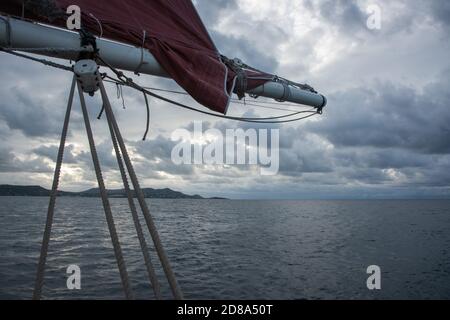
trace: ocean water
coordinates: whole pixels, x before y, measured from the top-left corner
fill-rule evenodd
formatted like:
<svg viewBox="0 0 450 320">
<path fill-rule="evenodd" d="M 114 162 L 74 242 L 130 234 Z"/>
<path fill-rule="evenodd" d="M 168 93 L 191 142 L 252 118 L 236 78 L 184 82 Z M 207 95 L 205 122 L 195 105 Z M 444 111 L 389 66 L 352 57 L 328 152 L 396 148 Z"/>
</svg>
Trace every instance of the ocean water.
<svg viewBox="0 0 450 320">
<path fill-rule="evenodd" d="M 450 201 L 238 201 L 216 200 L 148 200 L 162 240 L 186 299 L 450 299 Z M 58 198 L 46 274 L 43 297 L 47 299 L 120 299 L 124 297 L 103 210 L 99 199 L 81 198 Z M 0 197 L 0 299 L 31 299 L 33 285 L 48 202 L 48 198 Z M 112 199 L 111 202 L 129 274 L 136 297 L 143 300 L 153 298 L 132 220 L 125 199 Z M 66 269 L 71 263 L 81 267 L 81 290 L 68 290 L 66 286 Z M 366 285 L 367 275 L 366 270 L 369 265 L 378 265 L 381 269 L 381 291 L 369 291 Z M 169 298 L 170 291 L 152 250 L 151 255 L 157 268 L 164 295 Z"/>
</svg>

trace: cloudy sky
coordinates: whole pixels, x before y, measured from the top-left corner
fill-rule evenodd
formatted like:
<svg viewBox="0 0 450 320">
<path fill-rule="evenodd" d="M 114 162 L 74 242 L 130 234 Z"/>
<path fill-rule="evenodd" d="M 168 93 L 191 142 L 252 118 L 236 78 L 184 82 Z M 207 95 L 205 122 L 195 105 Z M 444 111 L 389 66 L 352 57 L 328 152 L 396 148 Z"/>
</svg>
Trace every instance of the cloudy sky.
<svg viewBox="0 0 450 320">
<path fill-rule="evenodd" d="M 163 102 L 151 101 L 151 134 L 146 142 L 141 141 L 145 128 L 145 109 L 142 96 L 124 88 L 125 110 L 120 99 L 113 99 L 115 110 L 143 186 L 159 188 L 169 187 L 186 193 L 237 198 L 269 198 L 292 199 L 315 198 L 450 198 L 450 182 L 450 2 L 441 0 L 426 1 L 412 0 L 379 1 L 307 0 L 193 0 L 219 50 L 229 57 L 238 57 L 253 66 L 298 82 L 307 82 L 326 95 L 329 101 L 324 115 L 303 122 L 274 126 L 280 130 L 280 173 L 275 176 L 261 176 L 257 168 L 246 166 L 212 166 L 174 165 L 169 157 L 175 142 L 170 140 L 171 133 L 177 128 L 192 128 L 193 120 L 204 120 L 208 127 L 222 128 L 236 128 L 243 125 L 179 110 Z M 69 74 L 0 53 L 0 183 L 51 186 L 52 173 L 71 79 Z M 80 190 L 97 186 L 77 101 L 73 114 L 61 184 L 63 190 Z M 120 188 L 119 178 L 105 120 L 92 123 L 108 187 Z M 369 16 L 366 8 L 373 3 L 381 8 L 381 30 L 369 30 L 366 23 Z M 145 85 L 175 89 L 172 81 L 142 75 L 137 81 Z M 230 107 L 230 115 L 250 114 L 268 115 L 266 110 L 235 104 Z M 87 99 L 93 120 L 99 111 L 100 103 L 97 97 Z M 115 86 L 108 86 L 112 97 L 116 96 Z M 176 97 L 179 101 L 194 102 Z"/>
</svg>

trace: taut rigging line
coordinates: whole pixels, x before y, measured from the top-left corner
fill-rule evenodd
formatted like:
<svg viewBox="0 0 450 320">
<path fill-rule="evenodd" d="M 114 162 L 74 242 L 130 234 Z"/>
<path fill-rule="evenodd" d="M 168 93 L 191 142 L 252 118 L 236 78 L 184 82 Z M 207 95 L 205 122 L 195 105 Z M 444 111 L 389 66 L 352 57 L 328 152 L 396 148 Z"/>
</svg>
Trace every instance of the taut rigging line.
<svg viewBox="0 0 450 320">
<path fill-rule="evenodd" d="M 104 74 L 101 76 L 110 80 L 110 82 L 130 87 L 152 97 L 169 103 L 175 106 L 207 115 L 229 120 L 254 123 L 277 124 L 295 122 L 309 118 L 321 113 L 319 110 L 302 110 L 279 116 L 269 117 L 263 118 L 259 117 L 255 118 L 229 116 L 199 109 L 173 100 L 162 96 L 150 91 L 150 90 L 143 87 L 134 82 L 133 79 L 126 76 L 120 71 L 116 69 L 98 55 L 97 54 L 97 59 L 110 69 L 110 70 L 116 74 L 117 79 Z M 73 72 L 73 67 L 60 64 L 45 59 L 41 59 L 13 51 L 7 48 L 0 47 L 0 51 L 14 55 L 19 57 L 37 62 L 52 67 L 66 71 Z M 299 115 L 303 115 L 301 117 L 291 118 Z M 56 48 L 52 48 L 52 50 L 56 50 Z"/>
</svg>

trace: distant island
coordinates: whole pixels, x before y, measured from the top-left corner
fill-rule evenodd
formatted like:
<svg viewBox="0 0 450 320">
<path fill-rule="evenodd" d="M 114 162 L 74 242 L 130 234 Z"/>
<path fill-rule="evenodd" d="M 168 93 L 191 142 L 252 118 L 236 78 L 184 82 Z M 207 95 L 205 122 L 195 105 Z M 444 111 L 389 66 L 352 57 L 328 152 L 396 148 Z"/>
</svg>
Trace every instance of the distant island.
<svg viewBox="0 0 450 320">
<path fill-rule="evenodd" d="M 6 185 L 0 185 L 0 196 L 19 196 L 42 197 L 50 196 L 50 190 L 44 188 L 40 186 L 28 186 Z M 217 197 L 211 198 L 205 198 L 199 195 L 188 195 L 181 192 L 175 191 L 168 188 L 163 189 L 143 188 L 142 190 L 144 194 L 145 198 L 166 199 L 226 199 Z M 92 198 L 101 196 L 98 188 L 94 188 L 85 191 L 77 192 L 58 191 L 58 196 L 74 197 L 88 197 Z M 108 190 L 108 196 L 112 198 L 127 198 L 126 193 L 124 189 L 118 189 L 116 190 Z"/>
</svg>

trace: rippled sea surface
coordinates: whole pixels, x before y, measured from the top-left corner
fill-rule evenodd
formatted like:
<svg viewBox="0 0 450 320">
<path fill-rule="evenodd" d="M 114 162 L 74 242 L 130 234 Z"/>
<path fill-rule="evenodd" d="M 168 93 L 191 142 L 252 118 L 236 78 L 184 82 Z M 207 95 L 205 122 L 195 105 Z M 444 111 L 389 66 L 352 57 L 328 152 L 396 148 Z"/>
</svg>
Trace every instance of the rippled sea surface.
<svg viewBox="0 0 450 320">
<path fill-rule="evenodd" d="M 185 296 L 190 299 L 450 299 L 450 201 L 238 201 L 216 200 L 148 200 L 166 250 Z M 47 266 L 43 297 L 49 299 L 120 299 L 124 297 L 109 235 L 100 199 L 80 198 L 58 198 Z M 0 197 L 0 299 L 31 299 L 34 279 L 48 202 L 48 198 Z M 112 199 L 111 202 L 128 270 L 136 297 L 142 299 L 153 299 L 133 223 L 125 199 Z M 368 265 L 379 265 L 382 272 L 382 290 L 370 292 L 366 286 Z M 71 263 L 81 267 L 81 290 L 69 291 L 66 286 L 66 269 Z M 162 273 L 158 271 L 165 296 L 170 298 L 170 291 Z M 155 253 L 151 251 L 152 259 L 160 270 Z"/>
</svg>

